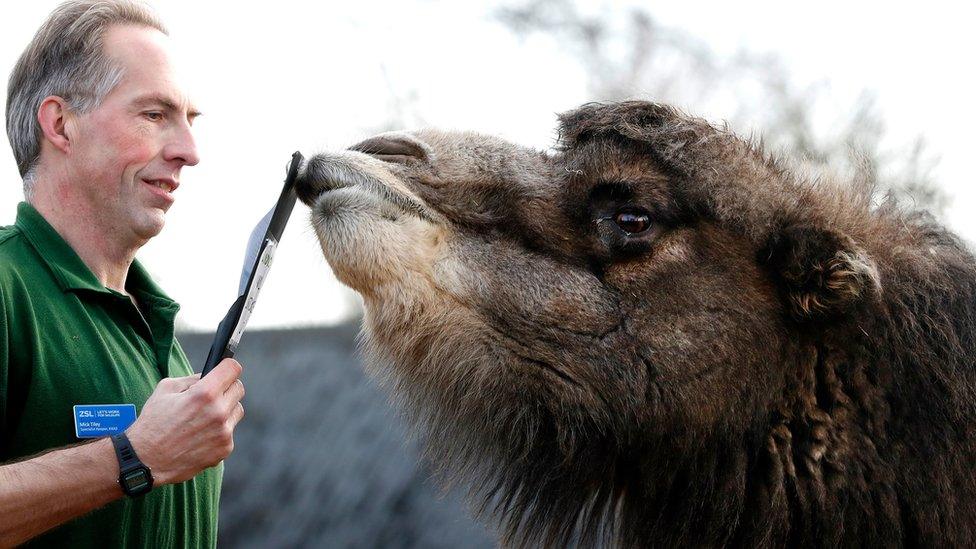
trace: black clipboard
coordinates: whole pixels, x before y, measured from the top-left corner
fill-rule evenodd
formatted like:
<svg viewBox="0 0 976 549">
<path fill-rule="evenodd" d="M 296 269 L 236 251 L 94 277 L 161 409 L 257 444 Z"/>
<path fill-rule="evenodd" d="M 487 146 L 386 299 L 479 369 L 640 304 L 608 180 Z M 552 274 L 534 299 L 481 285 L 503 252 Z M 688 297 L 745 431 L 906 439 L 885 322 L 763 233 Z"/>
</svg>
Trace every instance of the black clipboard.
<svg viewBox="0 0 976 549">
<path fill-rule="evenodd" d="M 238 297 L 219 324 L 204 366 L 200 377 L 207 375 L 222 359 L 234 356 L 272 261 L 277 246 L 296 202 L 295 182 L 299 169 L 305 159 L 297 150 L 293 155 L 288 167 L 284 186 L 274 209 L 259 222 L 252 233 L 245 259 Z M 267 229 L 262 230 L 266 221 Z"/>
</svg>

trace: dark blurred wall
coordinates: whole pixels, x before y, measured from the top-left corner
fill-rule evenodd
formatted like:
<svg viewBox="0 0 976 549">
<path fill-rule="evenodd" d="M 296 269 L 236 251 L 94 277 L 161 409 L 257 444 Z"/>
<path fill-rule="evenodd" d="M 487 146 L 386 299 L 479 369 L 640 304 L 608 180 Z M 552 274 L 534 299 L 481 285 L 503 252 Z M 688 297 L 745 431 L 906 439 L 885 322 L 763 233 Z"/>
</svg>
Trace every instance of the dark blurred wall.
<svg viewBox="0 0 976 549">
<path fill-rule="evenodd" d="M 363 548 L 484 548 L 498 546 L 495 536 L 469 517 L 467 507 L 455 493 L 441 494 L 424 469 L 418 465 L 417 452 L 382 391 L 364 375 L 355 341 L 359 324 L 327 328 L 246 332 L 237 356 L 245 367 L 243 378 L 246 388 L 245 417 L 236 430 L 234 452 L 226 462 L 220 513 L 219 546 L 226 548 L 308 547 Z M 197 370 L 207 355 L 211 334 L 182 334 L 179 339 Z"/>
</svg>

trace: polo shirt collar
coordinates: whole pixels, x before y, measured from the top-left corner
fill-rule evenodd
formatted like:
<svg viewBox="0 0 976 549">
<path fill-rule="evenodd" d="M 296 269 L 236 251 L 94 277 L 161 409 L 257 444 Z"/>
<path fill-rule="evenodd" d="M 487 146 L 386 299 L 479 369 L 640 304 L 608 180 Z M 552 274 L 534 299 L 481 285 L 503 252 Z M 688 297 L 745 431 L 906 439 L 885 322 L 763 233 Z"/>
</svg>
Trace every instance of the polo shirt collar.
<svg viewBox="0 0 976 549">
<path fill-rule="evenodd" d="M 155 305 L 169 310 L 173 314 L 180 309 L 179 305 L 166 294 L 163 291 L 152 279 L 148 273 L 138 260 L 133 260 L 128 272 L 126 282 L 126 288 L 130 293 L 135 294 L 137 299 L 144 302 L 149 301 Z"/>
<path fill-rule="evenodd" d="M 80 290 L 113 295 L 123 295 L 118 292 L 107 288 L 100 283 L 85 263 L 61 236 L 33 206 L 26 202 L 21 202 L 18 206 L 15 224 L 22 232 L 52 273 L 63 292 Z M 126 289 L 140 298 L 149 298 L 160 305 L 177 308 L 177 304 L 162 291 L 138 261 L 134 260 L 129 269 L 127 276 Z"/>
</svg>

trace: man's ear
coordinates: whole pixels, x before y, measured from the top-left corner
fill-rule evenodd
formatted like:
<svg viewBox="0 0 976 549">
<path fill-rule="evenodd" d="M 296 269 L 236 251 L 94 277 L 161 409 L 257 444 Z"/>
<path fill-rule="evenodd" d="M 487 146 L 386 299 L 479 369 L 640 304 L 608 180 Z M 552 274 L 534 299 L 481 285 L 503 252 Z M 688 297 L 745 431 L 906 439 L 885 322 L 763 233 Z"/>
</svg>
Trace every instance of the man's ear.
<svg viewBox="0 0 976 549">
<path fill-rule="evenodd" d="M 817 320 L 842 315 L 856 305 L 870 299 L 880 291 L 880 278 L 874 262 L 846 235 L 830 229 L 823 229 L 809 225 L 792 225 L 775 232 L 759 254 L 758 260 L 769 267 L 778 283 L 794 319 L 801 321 Z"/>
<path fill-rule="evenodd" d="M 48 96 L 41 103 L 37 115 L 43 138 L 60 151 L 67 153 L 70 149 L 70 141 L 67 128 L 70 111 L 67 103 L 63 98 L 56 96 Z"/>
</svg>

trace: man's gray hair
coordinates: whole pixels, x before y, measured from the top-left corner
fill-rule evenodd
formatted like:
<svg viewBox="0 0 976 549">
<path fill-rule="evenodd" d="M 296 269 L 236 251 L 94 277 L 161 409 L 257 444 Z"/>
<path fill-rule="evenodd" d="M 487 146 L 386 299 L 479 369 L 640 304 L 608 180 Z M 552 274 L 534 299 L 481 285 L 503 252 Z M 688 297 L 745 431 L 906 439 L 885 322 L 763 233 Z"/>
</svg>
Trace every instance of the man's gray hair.
<svg viewBox="0 0 976 549">
<path fill-rule="evenodd" d="M 106 56 L 102 50 L 103 35 L 106 29 L 115 24 L 130 24 L 148 27 L 167 33 L 166 29 L 148 6 L 129 0 L 70 0 L 57 7 L 41 27 L 20 57 L 10 75 L 6 107 L 6 130 L 20 173 L 24 180 L 25 195 L 30 196 L 40 152 L 42 133 L 37 117 L 38 110 L 45 97 L 61 96 L 75 112 L 84 113 L 96 108 L 102 100 L 122 79 L 123 68 Z"/>
</svg>

